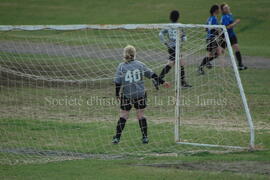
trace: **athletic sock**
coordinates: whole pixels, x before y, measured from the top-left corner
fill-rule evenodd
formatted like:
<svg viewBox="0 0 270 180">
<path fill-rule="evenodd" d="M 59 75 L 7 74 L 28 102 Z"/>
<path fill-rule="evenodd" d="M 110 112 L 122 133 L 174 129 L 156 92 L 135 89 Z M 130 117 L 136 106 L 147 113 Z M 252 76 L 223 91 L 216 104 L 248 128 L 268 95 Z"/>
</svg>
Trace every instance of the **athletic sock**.
<svg viewBox="0 0 270 180">
<path fill-rule="evenodd" d="M 125 126 L 126 121 L 127 120 L 123 118 L 121 116 L 117 123 L 116 130 L 116 136 L 115 137 L 120 139 L 122 132 Z"/>
<path fill-rule="evenodd" d="M 204 57 L 200 65 L 200 67 L 202 67 L 207 63 L 208 59 L 208 57 Z"/>
<path fill-rule="evenodd" d="M 235 52 L 235 56 L 236 56 L 238 62 L 238 66 L 243 66 L 242 61 L 242 57 L 240 51 L 236 51 L 238 52 Z"/>
<path fill-rule="evenodd" d="M 206 64 L 214 59 L 214 57 L 205 57 L 202 62 L 200 66 L 201 67 L 205 66 Z"/>
<path fill-rule="evenodd" d="M 139 119 L 139 123 L 142 135 L 143 138 L 147 137 L 147 123 L 146 118 L 142 117 L 144 118 Z"/>
<path fill-rule="evenodd" d="M 185 73 L 184 66 L 180 66 L 181 70 L 181 82 L 182 84 L 185 83 Z"/>
<path fill-rule="evenodd" d="M 168 72 L 170 71 L 171 67 L 172 66 L 166 65 L 162 70 L 160 74 L 160 78 L 163 79 Z"/>
</svg>

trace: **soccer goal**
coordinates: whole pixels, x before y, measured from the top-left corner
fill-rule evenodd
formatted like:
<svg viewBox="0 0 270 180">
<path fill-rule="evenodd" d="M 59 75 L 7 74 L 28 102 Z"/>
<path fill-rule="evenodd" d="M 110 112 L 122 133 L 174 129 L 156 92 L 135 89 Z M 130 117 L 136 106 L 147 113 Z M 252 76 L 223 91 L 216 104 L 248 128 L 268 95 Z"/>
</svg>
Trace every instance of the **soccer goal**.
<svg viewBox="0 0 270 180">
<path fill-rule="evenodd" d="M 125 25 L 72 25 L 0 26 L 0 105 L 1 139 L 0 152 L 5 153 L 13 153 L 27 157 L 35 155 L 60 155 L 64 157 L 70 155 L 81 157 L 87 154 L 157 153 L 176 152 L 216 148 L 254 148 L 254 129 L 243 87 L 226 30 L 223 26 L 192 25 L 184 24 L 127 24 Z M 149 144 L 145 145 L 141 144 L 139 127 L 134 113 L 129 116 L 121 142 L 117 145 L 112 145 L 111 141 L 119 114 L 119 103 L 115 98 L 113 79 L 118 64 L 123 62 L 123 48 L 129 44 L 134 46 L 137 50 L 137 59 L 144 63 L 159 75 L 169 58 L 168 47 L 160 41 L 159 32 L 165 29 L 172 29 L 176 38 L 175 57 L 175 64 L 170 72 L 163 78 L 172 84 L 173 88 L 156 90 L 151 80 L 144 79 L 147 90 L 147 107 L 145 111 L 149 129 Z M 203 59 L 210 55 L 206 48 L 213 42 L 206 41 L 206 30 L 215 28 L 219 33 L 215 38 L 217 48 L 221 48 L 220 41 L 226 42 L 227 46 L 219 55 L 205 65 L 203 74 L 198 73 L 198 69 Z M 182 77 L 193 87 L 185 88 L 181 86 Z M 185 74 L 180 73 L 184 68 Z M 8 160 L 11 155 L 6 155 Z"/>
</svg>

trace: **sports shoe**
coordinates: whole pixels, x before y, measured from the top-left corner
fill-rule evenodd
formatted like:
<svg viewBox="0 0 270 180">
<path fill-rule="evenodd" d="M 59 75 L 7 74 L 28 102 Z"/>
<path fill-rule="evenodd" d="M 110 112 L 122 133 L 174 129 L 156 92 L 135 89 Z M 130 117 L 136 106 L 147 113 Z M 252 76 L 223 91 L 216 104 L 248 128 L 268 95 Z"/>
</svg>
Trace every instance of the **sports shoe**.
<svg viewBox="0 0 270 180">
<path fill-rule="evenodd" d="M 204 71 L 202 66 L 199 67 L 197 73 L 198 71 L 198 75 L 204 75 L 205 73 L 205 71 Z"/>
<path fill-rule="evenodd" d="M 159 85 L 160 85 L 158 81 L 154 79 L 152 79 L 153 84 L 157 91 L 158 89 L 159 91 Z"/>
<path fill-rule="evenodd" d="M 184 88 L 191 88 L 192 86 L 193 85 L 189 85 L 186 81 L 182 81 L 181 83 L 181 87 Z"/>
<path fill-rule="evenodd" d="M 145 138 L 142 138 L 142 143 L 144 144 L 148 144 L 149 141 L 147 137 L 143 137 Z"/>
<path fill-rule="evenodd" d="M 114 144 L 118 144 L 120 142 L 120 138 L 118 138 L 114 136 L 112 142 Z"/>
<path fill-rule="evenodd" d="M 248 69 L 246 66 L 242 65 L 243 66 L 239 66 L 238 68 L 241 72 L 241 70 L 245 70 Z"/>
<path fill-rule="evenodd" d="M 211 62 L 208 62 L 205 66 L 209 69 L 211 69 L 213 66 Z"/>
<path fill-rule="evenodd" d="M 147 137 L 143 137 L 142 140 L 143 145 L 144 144 L 148 144 L 149 141 Z"/>
</svg>

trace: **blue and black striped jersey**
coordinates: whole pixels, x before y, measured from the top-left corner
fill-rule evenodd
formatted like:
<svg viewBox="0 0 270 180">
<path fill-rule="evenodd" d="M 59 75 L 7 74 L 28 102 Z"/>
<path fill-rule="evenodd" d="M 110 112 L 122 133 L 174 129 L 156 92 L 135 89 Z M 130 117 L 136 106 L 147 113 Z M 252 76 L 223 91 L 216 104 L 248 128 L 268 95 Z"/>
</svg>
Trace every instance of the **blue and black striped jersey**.
<svg viewBox="0 0 270 180">
<path fill-rule="evenodd" d="M 219 25 L 218 20 L 216 16 L 211 16 L 207 19 L 207 23 L 205 24 L 210 25 L 218 25 L 218 23 Z M 212 38 L 216 36 L 217 34 L 218 36 L 218 33 L 216 29 L 207 29 L 207 38 Z"/>
<path fill-rule="evenodd" d="M 231 14 L 224 14 L 221 18 L 221 24 L 227 26 L 233 23 L 234 21 L 233 15 Z M 233 29 L 234 28 L 229 28 L 231 29 L 227 29 L 228 33 L 228 34 L 230 38 L 236 35 Z"/>
</svg>

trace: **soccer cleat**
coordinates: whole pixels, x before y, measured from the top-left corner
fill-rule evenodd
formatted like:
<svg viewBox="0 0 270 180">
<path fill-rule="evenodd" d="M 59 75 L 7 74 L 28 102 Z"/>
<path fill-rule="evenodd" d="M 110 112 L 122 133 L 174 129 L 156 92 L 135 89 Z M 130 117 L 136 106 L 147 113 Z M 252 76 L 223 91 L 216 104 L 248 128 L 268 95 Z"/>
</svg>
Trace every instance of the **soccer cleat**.
<svg viewBox="0 0 270 180">
<path fill-rule="evenodd" d="M 159 82 L 157 80 L 153 79 L 152 80 L 153 84 L 157 91 L 158 89 L 159 91 Z"/>
<path fill-rule="evenodd" d="M 241 65 L 243 66 L 239 66 L 238 68 L 241 72 L 241 70 L 246 70 L 247 68 L 248 67 Z"/>
<path fill-rule="evenodd" d="M 184 88 L 191 88 L 192 86 L 193 85 L 189 85 L 186 81 L 182 81 L 181 83 L 181 87 Z"/>
<path fill-rule="evenodd" d="M 112 142 L 114 144 L 118 144 L 120 142 L 120 138 L 118 138 L 114 136 Z"/>
<path fill-rule="evenodd" d="M 144 144 L 148 144 L 149 141 L 147 137 L 143 137 L 142 140 L 143 145 Z"/>
<path fill-rule="evenodd" d="M 181 87 L 182 85 L 182 88 L 191 88 L 192 86 L 190 84 L 186 83 L 182 83 Z"/>
<path fill-rule="evenodd" d="M 197 73 L 198 71 L 198 75 L 204 75 L 205 73 L 205 71 L 204 71 L 202 66 L 199 67 Z"/>
<path fill-rule="evenodd" d="M 211 62 L 208 62 L 205 66 L 209 69 L 211 69 L 213 66 Z"/>
</svg>

